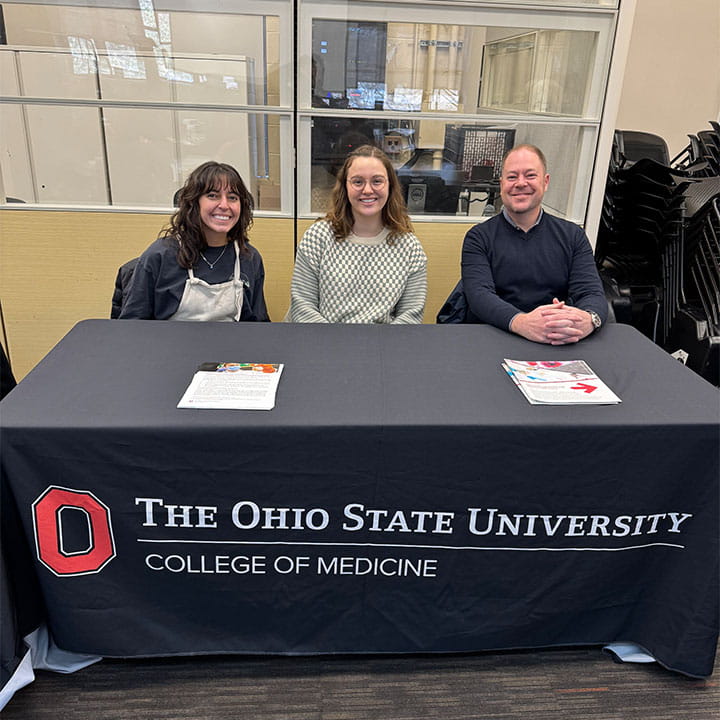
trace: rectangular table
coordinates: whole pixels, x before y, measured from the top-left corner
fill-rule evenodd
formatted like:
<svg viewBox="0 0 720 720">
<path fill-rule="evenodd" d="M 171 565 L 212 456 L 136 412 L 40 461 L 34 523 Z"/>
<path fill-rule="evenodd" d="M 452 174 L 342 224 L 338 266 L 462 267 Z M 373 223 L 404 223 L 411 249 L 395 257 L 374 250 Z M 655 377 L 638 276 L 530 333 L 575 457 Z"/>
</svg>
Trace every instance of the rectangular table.
<svg viewBox="0 0 720 720">
<path fill-rule="evenodd" d="M 44 619 L 58 646 L 68 651 L 118 657 L 206 653 L 330 653 L 445 652 L 635 642 L 666 667 L 696 677 L 712 673 L 718 635 L 718 391 L 628 326 L 611 325 L 576 346 L 554 347 L 535 344 L 487 326 L 375 326 L 190 323 L 92 320 L 79 323 L 2 403 L 2 455 L 5 558 L 21 628 Z M 180 410 L 175 407 L 198 365 L 207 361 L 285 363 L 273 411 Z M 528 360 L 583 359 L 622 399 L 620 406 L 530 406 L 499 365 L 504 357 Z M 30 602 L 36 584 L 44 607 Z"/>
</svg>

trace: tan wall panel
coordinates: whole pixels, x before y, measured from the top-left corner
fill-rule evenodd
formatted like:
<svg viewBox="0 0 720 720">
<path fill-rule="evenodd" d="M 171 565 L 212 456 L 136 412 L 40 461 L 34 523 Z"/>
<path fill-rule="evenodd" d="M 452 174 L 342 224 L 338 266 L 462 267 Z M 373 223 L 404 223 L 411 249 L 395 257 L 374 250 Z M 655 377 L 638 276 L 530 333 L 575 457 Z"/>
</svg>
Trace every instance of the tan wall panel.
<svg viewBox="0 0 720 720">
<path fill-rule="evenodd" d="M 293 219 L 286 219 L 256 218 L 250 232 L 250 238 L 252 243 L 262 255 L 265 268 L 265 296 L 271 320 L 276 321 L 281 321 L 288 309 L 290 296 L 290 285 L 294 261 L 294 238 L 293 233 L 294 223 Z"/>
<path fill-rule="evenodd" d="M 104 213 L 19 211 L 0 211 L 0 289 L 13 369 L 18 380 L 25 376 L 76 323 L 84 319 L 109 317 L 114 282 L 118 267 L 127 260 L 140 254 L 157 236 L 167 218 L 161 215 Z M 263 257 L 266 270 L 265 294 L 272 319 L 282 319 L 289 301 L 289 287 L 293 261 L 293 220 L 257 218 L 249 236 Z"/>
<path fill-rule="evenodd" d="M 424 247 L 428 260 L 428 291 L 424 319 L 424 323 L 434 323 L 437 314 L 452 289 L 460 278 L 460 259 L 463 240 L 466 232 L 474 223 L 460 224 L 452 223 L 415 223 L 415 232 Z"/>
</svg>

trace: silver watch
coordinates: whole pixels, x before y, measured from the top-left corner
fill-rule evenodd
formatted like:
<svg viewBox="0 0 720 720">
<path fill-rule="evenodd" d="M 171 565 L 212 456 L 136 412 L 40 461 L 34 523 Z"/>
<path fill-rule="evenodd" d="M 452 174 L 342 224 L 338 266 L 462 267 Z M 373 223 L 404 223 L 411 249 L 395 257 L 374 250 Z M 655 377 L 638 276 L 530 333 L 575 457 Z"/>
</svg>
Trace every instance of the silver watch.
<svg viewBox="0 0 720 720">
<path fill-rule="evenodd" d="M 587 311 L 590 315 L 594 331 L 600 328 L 602 324 L 602 321 L 600 317 L 596 312 L 592 311 Z"/>
</svg>

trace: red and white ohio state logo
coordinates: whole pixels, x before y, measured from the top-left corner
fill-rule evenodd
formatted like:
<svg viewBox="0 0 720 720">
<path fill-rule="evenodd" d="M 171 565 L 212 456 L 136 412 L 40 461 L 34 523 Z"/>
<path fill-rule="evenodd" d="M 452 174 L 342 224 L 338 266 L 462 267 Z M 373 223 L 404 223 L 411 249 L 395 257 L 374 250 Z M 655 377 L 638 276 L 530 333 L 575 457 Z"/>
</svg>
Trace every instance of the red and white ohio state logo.
<svg viewBox="0 0 720 720">
<path fill-rule="evenodd" d="M 116 555 L 109 508 L 89 492 L 51 486 L 32 504 L 35 539 L 38 559 L 52 572 L 59 576 L 73 576 L 97 573 Z M 63 514 L 71 511 L 79 511 L 84 514 L 87 522 L 87 547 L 79 550 L 69 551 L 64 549 L 63 526 Z"/>
</svg>

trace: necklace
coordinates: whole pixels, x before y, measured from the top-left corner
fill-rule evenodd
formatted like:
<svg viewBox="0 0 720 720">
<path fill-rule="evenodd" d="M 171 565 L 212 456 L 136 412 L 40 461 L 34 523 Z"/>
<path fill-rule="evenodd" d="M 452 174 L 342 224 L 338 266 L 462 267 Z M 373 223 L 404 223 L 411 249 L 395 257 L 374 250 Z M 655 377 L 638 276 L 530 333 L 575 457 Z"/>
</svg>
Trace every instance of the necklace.
<svg viewBox="0 0 720 720">
<path fill-rule="evenodd" d="M 204 260 L 211 270 L 212 270 L 217 262 L 221 259 L 225 252 L 227 248 L 229 243 L 226 243 L 222 251 L 215 259 L 212 263 L 208 261 L 204 254 L 201 251 L 200 254 L 201 258 Z"/>
</svg>

